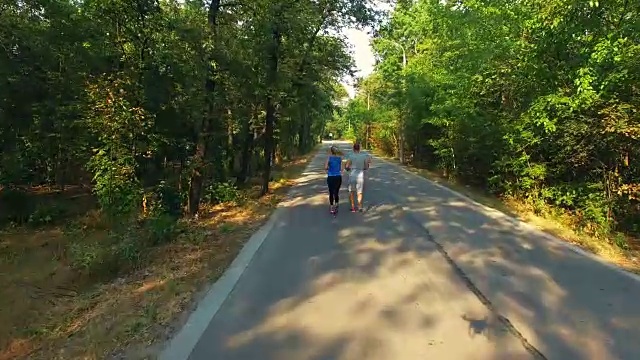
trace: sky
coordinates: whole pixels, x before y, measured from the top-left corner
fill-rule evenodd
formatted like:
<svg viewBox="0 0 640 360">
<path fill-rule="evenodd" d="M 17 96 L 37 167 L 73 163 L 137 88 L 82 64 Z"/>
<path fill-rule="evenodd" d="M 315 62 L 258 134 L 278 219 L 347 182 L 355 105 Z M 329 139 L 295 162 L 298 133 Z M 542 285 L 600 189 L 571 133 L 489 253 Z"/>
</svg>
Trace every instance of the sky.
<svg viewBox="0 0 640 360">
<path fill-rule="evenodd" d="M 375 62 L 374 56 L 370 44 L 371 37 L 367 32 L 367 30 L 360 30 L 353 28 L 348 28 L 343 30 L 343 34 L 345 34 L 349 43 L 352 45 L 352 55 L 354 59 L 358 77 L 364 77 L 370 74 L 373 70 Z M 350 83 L 353 79 L 347 78 L 342 81 L 342 83 L 346 88 L 351 99 L 355 96 L 355 90 Z M 378 3 L 376 7 L 380 10 L 391 10 L 392 6 L 376 2 Z"/>
<path fill-rule="evenodd" d="M 365 30 L 359 30 L 351 28 L 343 31 L 352 47 L 353 57 L 357 71 L 356 75 L 360 77 L 365 77 L 373 71 L 375 60 L 370 44 L 370 37 Z M 348 78 L 343 80 L 342 84 L 346 87 L 348 93 L 351 99 L 355 96 L 355 90 L 351 84 L 349 84 L 353 79 Z"/>
</svg>

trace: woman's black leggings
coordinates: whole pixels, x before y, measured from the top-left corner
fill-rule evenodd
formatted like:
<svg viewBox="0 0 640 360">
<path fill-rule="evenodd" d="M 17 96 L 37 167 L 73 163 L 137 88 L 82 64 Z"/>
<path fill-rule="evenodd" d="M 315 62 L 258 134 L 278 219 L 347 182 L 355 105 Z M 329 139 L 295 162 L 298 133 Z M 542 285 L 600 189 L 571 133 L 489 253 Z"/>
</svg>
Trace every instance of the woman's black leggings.
<svg viewBox="0 0 640 360">
<path fill-rule="evenodd" d="M 329 195 L 330 203 L 331 205 L 338 204 L 339 198 L 339 192 L 342 182 L 342 176 L 328 176 L 327 178 L 327 182 L 329 190 Z"/>
</svg>

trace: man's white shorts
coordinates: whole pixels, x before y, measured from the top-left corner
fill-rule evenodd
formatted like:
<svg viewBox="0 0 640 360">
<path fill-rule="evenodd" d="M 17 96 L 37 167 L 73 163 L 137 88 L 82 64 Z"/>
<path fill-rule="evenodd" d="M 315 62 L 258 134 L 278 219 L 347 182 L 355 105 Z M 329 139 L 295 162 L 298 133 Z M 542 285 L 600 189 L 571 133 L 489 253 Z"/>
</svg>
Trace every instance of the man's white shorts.
<svg viewBox="0 0 640 360">
<path fill-rule="evenodd" d="M 364 177 L 364 171 L 360 170 L 351 170 L 349 176 L 348 191 L 351 192 L 363 193 Z"/>
</svg>

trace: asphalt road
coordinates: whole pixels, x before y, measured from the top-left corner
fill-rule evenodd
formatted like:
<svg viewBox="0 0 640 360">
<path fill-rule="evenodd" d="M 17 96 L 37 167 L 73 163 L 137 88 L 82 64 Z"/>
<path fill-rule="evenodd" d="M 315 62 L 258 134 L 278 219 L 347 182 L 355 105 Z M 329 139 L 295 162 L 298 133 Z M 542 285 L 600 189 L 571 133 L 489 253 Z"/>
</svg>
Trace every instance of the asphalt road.
<svg viewBox="0 0 640 360">
<path fill-rule="evenodd" d="M 329 213 L 326 181 L 322 168 L 326 152 L 326 144 L 268 226 L 252 240 L 219 289 L 214 288 L 184 329 L 166 349 L 163 358 L 199 360 L 316 360 L 511 359 L 640 359 L 640 283 L 637 279 L 606 266 L 532 230 L 394 165 L 375 158 L 365 180 L 365 213 L 349 213 L 345 179 L 341 192 L 341 211 L 335 220 Z M 339 143 L 346 150 L 350 144 Z"/>
</svg>

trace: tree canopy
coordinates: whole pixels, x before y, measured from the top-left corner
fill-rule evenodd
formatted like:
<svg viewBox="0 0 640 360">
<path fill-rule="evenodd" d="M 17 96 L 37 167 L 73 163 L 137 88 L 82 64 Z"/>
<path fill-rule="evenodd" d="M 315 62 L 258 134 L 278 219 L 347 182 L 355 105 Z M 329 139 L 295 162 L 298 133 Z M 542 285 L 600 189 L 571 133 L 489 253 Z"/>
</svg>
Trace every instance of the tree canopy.
<svg viewBox="0 0 640 360">
<path fill-rule="evenodd" d="M 204 189 L 213 184 L 234 181 L 239 187 L 257 174 L 262 178 L 262 194 L 267 192 L 273 162 L 311 150 L 321 136 L 327 120 L 333 116 L 335 99 L 342 96 L 338 82 L 352 71 L 353 64 L 346 41 L 339 31 L 344 26 L 362 26 L 373 21 L 376 14 L 368 0 L 268 1 L 185 0 L 37 1 L 14 0 L 0 4 L 0 43 L 3 49 L 0 59 L 0 75 L 6 80 L 0 91 L 0 187 L 14 194 L 14 202 L 23 197 L 15 192 L 25 187 L 37 185 L 60 187 L 79 185 L 91 186 L 104 211 L 119 215 L 139 209 L 147 192 L 157 193 L 160 187 L 174 190 L 189 214 L 197 214 Z M 2 220 L 21 220 L 21 214 L 7 212 Z"/>
</svg>

